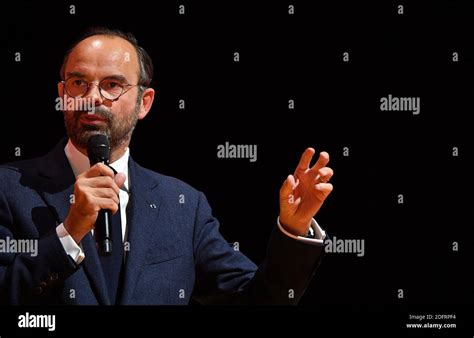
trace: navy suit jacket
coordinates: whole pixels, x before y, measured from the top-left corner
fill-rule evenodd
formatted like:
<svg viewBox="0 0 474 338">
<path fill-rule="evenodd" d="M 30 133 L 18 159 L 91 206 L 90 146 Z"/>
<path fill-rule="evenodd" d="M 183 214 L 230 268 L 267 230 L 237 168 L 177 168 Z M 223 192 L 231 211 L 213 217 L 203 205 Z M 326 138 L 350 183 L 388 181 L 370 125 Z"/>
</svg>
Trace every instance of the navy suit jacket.
<svg viewBox="0 0 474 338">
<path fill-rule="evenodd" d="M 299 242 L 285 235 L 275 226 L 268 244 L 266 258 L 259 268 L 221 236 L 218 221 L 213 217 L 205 195 L 181 181 L 143 168 L 130 157 L 129 164 L 129 175 L 131 183 L 131 194 L 127 213 L 129 249 L 123 271 L 121 292 L 118 298 L 118 304 L 188 304 L 191 298 L 203 304 L 295 304 L 302 296 L 319 264 L 323 248 Z M 80 242 L 86 257 L 79 266 L 66 253 L 56 233 L 56 228 L 66 217 L 70 204 L 75 178 L 64 151 L 66 140 L 62 140 L 47 156 L 0 166 L 0 239 L 38 239 L 38 255 L 33 257 L 30 253 L 0 253 L 0 304 L 60 304 L 109 305 L 110 301 L 95 242 L 90 233 Z M 178 203 L 183 195 L 186 203 Z"/>
</svg>

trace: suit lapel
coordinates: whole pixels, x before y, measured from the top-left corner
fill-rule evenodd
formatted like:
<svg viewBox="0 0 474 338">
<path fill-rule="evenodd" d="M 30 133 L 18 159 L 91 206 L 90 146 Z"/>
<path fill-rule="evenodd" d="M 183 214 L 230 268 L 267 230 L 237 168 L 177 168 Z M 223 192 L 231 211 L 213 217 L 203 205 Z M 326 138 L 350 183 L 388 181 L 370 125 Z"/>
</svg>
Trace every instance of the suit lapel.
<svg viewBox="0 0 474 338">
<path fill-rule="evenodd" d="M 128 207 L 127 220 L 129 250 L 126 254 L 126 260 L 121 299 L 120 304 L 127 304 L 130 300 L 141 270 L 152 233 L 155 226 L 160 206 L 152 195 L 152 190 L 157 186 L 157 182 L 153 178 L 149 176 L 130 158 L 129 163 L 129 174 L 131 185 L 131 193 Z"/>
<path fill-rule="evenodd" d="M 73 172 L 65 155 L 64 150 L 65 142 L 62 141 L 41 161 L 38 167 L 38 175 L 43 178 L 39 193 L 55 216 L 60 224 L 65 218 L 69 209 L 73 190 L 73 186 L 75 179 Z"/>
<path fill-rule="evenodd" d="M 64 149 L 67 139 L 61 142 L 47 155 L 38 169 L 39 175 L 45 178 L 44 183 L 39 191 L 40 194 L 50 209 L 55 215 L 58 225 L 64 221 L 69 209 L 75 178 L 71 167 L 64 152 Z M 99 304 L 110 304 L 110 300 L 107 291 L 105 279 L 103 275 L 99 258 L 94 240 L 89 232 L 81 242 L 82 248 L 86 257 L 81 265 L 84 269 L 93 291 L 98 300 Z M 72 284 L 70 287 L 75 288 Z"/>
</svg>

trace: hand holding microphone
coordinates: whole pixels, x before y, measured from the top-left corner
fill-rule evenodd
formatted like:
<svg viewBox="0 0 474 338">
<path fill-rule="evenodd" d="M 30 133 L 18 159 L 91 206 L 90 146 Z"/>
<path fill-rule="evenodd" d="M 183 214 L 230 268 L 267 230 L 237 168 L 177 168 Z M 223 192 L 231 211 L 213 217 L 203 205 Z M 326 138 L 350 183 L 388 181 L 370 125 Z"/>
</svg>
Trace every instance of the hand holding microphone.
<svg viewBox="0 0 474 338">
<path fill-rule="evenodd" d="M 96 226 L 96 237 L 98 241 L 100 252 L 107 255 L 108 242 L 101 236 L 110 236 L 110 229 L 106 229 L 107 224 L 101 222 L 96 225 L 101 210 L 106 210 L 113 214 L 118 213 L 119 193 L 119 187 L 123 185 L 125 181 L 125 175 L 121 173 L 115 175 L 112 169 L 102 162 L 108 162 L 108 155 L 106 159 L 100 151 L 97 158 L 92 159 L 89 155 L 91 163 L 97 161 L 90 169 L 77 177 L 74 187 L 74 200 L 63 223 L 66 229 L 76 243 L 80 243 L 83 237 Z M 102 135 L 97 135 L 90 138 L 103 137 L 97 139 L 99 144 L 104 144 L 103 138 L 108 139 Z"/>
</svg>

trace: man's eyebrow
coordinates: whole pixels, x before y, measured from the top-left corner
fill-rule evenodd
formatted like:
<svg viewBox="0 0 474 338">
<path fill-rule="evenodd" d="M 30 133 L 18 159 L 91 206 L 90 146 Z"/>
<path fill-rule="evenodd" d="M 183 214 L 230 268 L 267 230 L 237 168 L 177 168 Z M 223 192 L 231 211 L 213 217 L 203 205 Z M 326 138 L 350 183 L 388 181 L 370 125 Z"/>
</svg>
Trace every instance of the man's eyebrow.
<svg viewBox="0 0 474 338">
<path fill-rule="evenodd" d="M 75 77 L 84 78 L 87 76 L 81 73 L 76 71 L 73 71 L 71 72 L 66 73 L 66 78 Z"/>
<path fill-rule="evenodd" d="M 111 79 L 119 81 L 123 83 L 128 83 L 127 78 L 122 75 L 116 74 L 114 75 L 107 76 L 103 79 Z"/>
<path fill-rule="evenodd" d="M 118 74 L 112 74 L 114 75 L 107 76 L 102 79 L 109 79 L 116 80 L 123 83 L 128 83 L 128 82 L 125 76 Z M 74 77 L 81 78 L 85 78 L 86 76 L 85 74 L 75 71 L 71 71 L 73 72 L 68 72 L 66 78 Z"/>
</svg>

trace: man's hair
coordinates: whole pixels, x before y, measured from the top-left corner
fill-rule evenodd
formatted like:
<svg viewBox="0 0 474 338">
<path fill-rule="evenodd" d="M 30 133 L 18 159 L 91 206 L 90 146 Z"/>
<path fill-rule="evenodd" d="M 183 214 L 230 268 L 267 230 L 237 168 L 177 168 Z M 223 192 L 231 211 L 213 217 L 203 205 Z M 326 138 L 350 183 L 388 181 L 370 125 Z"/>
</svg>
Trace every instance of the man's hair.
<svg viewBox="0 0 474 338">
<path fill-rule="evenodd" d="M 60 75 L 63 80 L 65 79 L 65 68 L 69 57 L 73 49 L 82 41 L 89 37 L 97 35 L 102 35 L 112 37 L 118 37 L 127 41 L 133 45 L 137 53 L 140 68 L 138 84 L 144 87 L 148 87 L 152 81 L 153 73 L 153 63 L 151 58 L 147 52 L 140 46 L 138 44 L 137 40 L 133 34 L 128 32 L 126 33 L 120 30 L 103 27 L 92 27 L 83 32 L 75 42 L 71 46 L 65 54 L 60 71 Z"/>
</svg>

